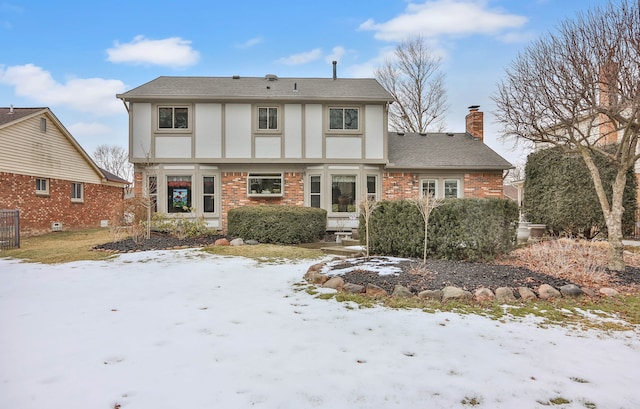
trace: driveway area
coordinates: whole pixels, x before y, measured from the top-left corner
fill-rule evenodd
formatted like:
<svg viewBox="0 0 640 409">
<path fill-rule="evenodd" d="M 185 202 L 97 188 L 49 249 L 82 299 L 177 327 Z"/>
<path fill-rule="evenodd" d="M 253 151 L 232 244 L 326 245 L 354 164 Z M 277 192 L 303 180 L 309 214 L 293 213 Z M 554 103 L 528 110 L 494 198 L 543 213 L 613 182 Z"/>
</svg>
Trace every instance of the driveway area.
<svg viewBox="0 0 640 409">
<path fill-rule="evenodd" d="M 549 408 L 640 408 L 640 331 L 615 332 L 583 331 L 557 327 L 541 328 L 535 319 L 497 321 L 478 316 L 378 308 L 359 308 L 356 304 L 320 299 L 308 292 L 302 277 L 312 262 L 263 264 L 245 258 L 214 256 L 195 250 L 128 253 L 109 260 L 42 265 L 0 258 L 0 406 L 13 409 L 101 408 L 105 409 L 246 408 Z"/>
</svg>

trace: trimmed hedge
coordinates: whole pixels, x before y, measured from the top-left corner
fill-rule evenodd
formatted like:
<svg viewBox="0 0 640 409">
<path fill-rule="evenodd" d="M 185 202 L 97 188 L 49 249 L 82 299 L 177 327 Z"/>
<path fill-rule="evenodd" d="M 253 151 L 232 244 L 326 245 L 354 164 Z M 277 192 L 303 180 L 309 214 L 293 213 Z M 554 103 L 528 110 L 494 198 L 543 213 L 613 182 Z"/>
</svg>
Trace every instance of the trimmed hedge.
<svg viewBox="0 0 640 409">
<path fill-rule="evenodd" d="M 247 206 L 231 209 L 228 213 L 228 235 L 235 237 L 240 237 L 246 240 L 252 239 L 262 243 L 287 244 L 293 244 L 313 242 L 323 237 L 326 231 L 327 212 L 322 209 L 307 207 L 276 205 L 260 205 L 258 206 Z"/>
<path fill-rule="evenodd" d="M 428 257 L 443 259 L 478 261 L 492 260 L 498 255 L 508 253 L 515 246 L 518 215 L 518 206 L 514 201 L 506 199 L 448 199 L 440 206 L 433 210 L 430 216 L 428 234 Z M 370 253 L 375 254 L 416 258 L 423 258 L 424 222 L 417 207 L 410 200 L 397 200 L 395 201 L 381 201 L 371 215 L 370 226 Z M 359 229 L 362 243 L 366 240 L 365 233 L 364 220 L 361 216 Z"/>
<path fill-rule="evenodd" d="M 532 153 L 528 156 L 525 170 L 524 199 L 523 206 L 527 221 L 544 224 L 554 233 L 575 236 L 582 236 L 589 239 L 599 232 L 606 232 L 606 224 L 590 173 L 583 159 L 579 155 L 566 153 L 560 148 L 553 147 Z M 634 169 L 630 168 L 627 173 L 627 177 L 623 200 L 624 211 L 622 221 L 623 232 L 626 236 L 633 232 L 637 205 L 636 198 L 637 182 Z M 611 185 L 617 172 L 602 155 L 595 155 L 594 160 L 599 169 L 605 190 L 610 199 L 612 190 Z"/>
</svg>

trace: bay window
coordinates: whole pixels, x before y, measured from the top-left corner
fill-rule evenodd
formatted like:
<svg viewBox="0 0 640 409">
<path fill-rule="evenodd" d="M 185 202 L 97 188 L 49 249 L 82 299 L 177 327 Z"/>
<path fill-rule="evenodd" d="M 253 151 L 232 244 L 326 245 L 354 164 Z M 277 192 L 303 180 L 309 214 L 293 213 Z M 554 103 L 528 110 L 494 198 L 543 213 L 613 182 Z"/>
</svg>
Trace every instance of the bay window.
<svg viewBox="0 0 640 409">
<path fill-rule="evenodd" d="M 356 210 L 355 202 L 356 198 L 356 175 L 332 175 L 332 197 L 331 208 L 332 212 L 355 212 Z"/>
</svg>

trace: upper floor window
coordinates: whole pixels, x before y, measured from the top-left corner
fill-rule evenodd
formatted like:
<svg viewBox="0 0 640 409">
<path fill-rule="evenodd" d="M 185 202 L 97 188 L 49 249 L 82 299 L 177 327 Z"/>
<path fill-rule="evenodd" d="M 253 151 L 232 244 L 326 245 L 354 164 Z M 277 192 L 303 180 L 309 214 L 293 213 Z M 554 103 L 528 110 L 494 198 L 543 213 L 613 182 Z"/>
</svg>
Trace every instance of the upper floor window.
<svg viewBox="0 0 640 409">
<path fill-rule="evenodd" d="M 329 130 L 359 130 L 359 108 L 346 107 L 344 108 L 329 108 Z"/>
<path fill-rule="evenodd" d="M 35 192 L 36 194 L 41 195 L 48 195 L 49 193 L 49 180 L 45 178 L 36 178 L 35 183 L 36 181 Z"/>
<path fill-rule="evenodd" d="M 278 107 L 258 107 L 258 130 L 273 131 L 278 129 Z"/>
<path fill-rule="evenodd" d="M 40 118 L 40 130 L 42 133 L 46 133 L 47 131 L 47 122 L 46 118 Z"/>
<path fill-rule="evenodd" d="M 189 129 L 189 116 L 188 107 L 172 107 L 162 106 L 158 108 L 158 129 L 166 130 L 167 129 Z"/>
<path fill-rule="evenodd" d="M 71 198 L 72 202 L 81 202 L 84 200 L 83 189 L 83 183 L 76 182 L 72 182 L 71 185 Z"/>
</svg>

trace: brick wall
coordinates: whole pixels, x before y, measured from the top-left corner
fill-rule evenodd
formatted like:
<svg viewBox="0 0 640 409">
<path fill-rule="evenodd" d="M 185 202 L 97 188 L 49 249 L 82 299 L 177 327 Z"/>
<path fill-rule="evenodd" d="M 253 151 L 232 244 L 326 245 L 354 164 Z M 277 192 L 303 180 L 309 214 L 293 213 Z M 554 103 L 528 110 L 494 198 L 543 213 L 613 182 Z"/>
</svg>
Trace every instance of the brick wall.
<svg viewBox="0 0 640 409">
<path fill-rule="evenodd" d="M 468 173 L 464 173 L 464 197 L 469 198 L 503 198 L 503 182 L 501 170 L 496 172 Z M 418 195 L 420 187 L 419 177 L 413 173 L 391 173 L 385 172 L 383 175 L 382 185 L 383 189 L 383 199 L 389 200 L 414 198 Z"/>
<path fill-rule="evenodd" d="M 304 180 L 303 173 L 295 172 L 288 172 L 284 173 L 284 196 L 263 198 L 255 197 L 248 197 L 247 192 L 247 172 L 221 172 L 222 210 L 222 230 L 226 231 L 227 227 L 227 214 L 229 210 L 239 207 L 266 204 L 300 206 L 304 206 Z"/>
<path fill-rule="evenodd" d="M 471 198 L 503 198 L 503 180 L 501 171 L 495 171 L 497 172 L 475 173 L 467 173 L 464 177 L 464 197 Z"/>
<path fill-rule="evenodd" d="M 20 209 L 20 223 L 21 233 L 27 235 L 41 234 L 51 231 L 51 222 L 62 222 L 64 230 L 100 227 L 100 220 L 109 220 L 122 217 L 123 195 L 124 190 L 118 187 L 84 183 L 84 201 L 80 203 L 71 202 L 71 181 L 56 179 L 49 179 L 49 196 L 35 195 L 35 177 L 0 172 L 0 209 Z"/>
</svg>

